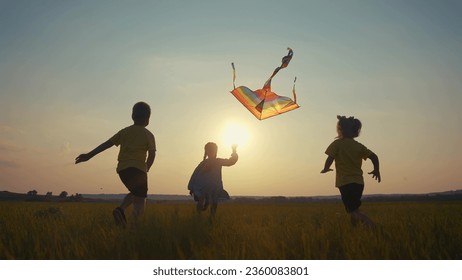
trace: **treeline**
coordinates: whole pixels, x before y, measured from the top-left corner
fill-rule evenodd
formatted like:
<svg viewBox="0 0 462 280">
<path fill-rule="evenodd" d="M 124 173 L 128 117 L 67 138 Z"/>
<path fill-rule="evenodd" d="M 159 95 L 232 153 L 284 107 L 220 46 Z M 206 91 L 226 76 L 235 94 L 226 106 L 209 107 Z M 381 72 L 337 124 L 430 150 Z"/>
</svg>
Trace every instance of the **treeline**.
<svg viewBox="0 0 462 280">
<path fill-rule="evenodd" d="M 78 193 L 70 195 L 65 191 L 61 192 L 60 195 L 55 196 L 50 192 L 48 192 L 44 195 L 40 195 L 37 191 L 33 190 L 23 194 L 19 193 L 15 193 L 4 191 L 0 192 L 0 200 L 13 201 L 51 201 L 55 202 L 60 201 L 66 201 L 79 202 L 84 200 L 83 195 Z"/>
<path fill-rule="evenodd" d="M 439 194 L 429 194 L 407 195 L 368 195 L 364 196 L 362 200 L 366 202 L 400 202 L 411 201 L 415 202 L 422 201 L 462 201 L 462 193 L 457 192 L 450 194 L 445 193 Z M 275 196 L 270 197 L 260 197 L 256 198 L 248 197 L 237 197 L 232 199 L 229 203 L 253 203 L 270 204 L 293 203 L 312 203 L 335 202 L 342 201 L 340 196 L 312 197 L 293 197 Z"/>
<path fill-rule="evenodd" d="M 121 197 L 116 199 L 109 195 L 107 199 L 103 196 L 95 198 L 90 198 L 78 193 L 69 195 L 64 191 L 55 196 L 50 192 L 44 195 L 40 195 L 35 191 L 31 191 L 25 194 L 6 192 L 8 191 L 0 191 L 0 200 L 7 201 L 50 201 L 57 202 L 61 201 L 78 202 L 109 202 L 120 201 Z M 380 202 L 431 201 L 462 201 L 462 189 L 455 191 L 427 194 L 405 194 L 401 195 L 397 194 L 371 195 L 367 195 L 363 196 L 363 202 Z M 339 195 L 335 196 L 303 197 L 288 197 L 282 196 L 260 197 L 251 197 L 241 196 L 232 197 L 225 203 L 250 204 L 279 204 L 302 203 L 313 203 L 338 202 L 342 200 Z M 185 199 L 181 197 L 177 199 L 163 199 L 162 196 L 148 199 L 150 203 L 194 203 L 192 199 Z"/>
</svg>

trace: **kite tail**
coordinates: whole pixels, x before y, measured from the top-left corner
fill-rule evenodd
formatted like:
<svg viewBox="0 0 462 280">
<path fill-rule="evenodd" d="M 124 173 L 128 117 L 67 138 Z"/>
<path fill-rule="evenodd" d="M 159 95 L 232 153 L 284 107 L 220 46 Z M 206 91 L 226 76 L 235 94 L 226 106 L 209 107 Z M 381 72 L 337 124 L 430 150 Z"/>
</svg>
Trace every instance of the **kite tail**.
<svg viewBox="0 0 462 280">
<path fill-rule="evenodd" d="M 234 90 L 236 88 L 235 85 L 236 73 L 234 63 L 231 63 L 233 71 L 233 84 Z"/>
<path fill-rule="evenodd" d="M 287 67 L 291 60 L 293 55 L 293 51 L 291 48 L 287 48 L 289 52 L 288 53 L 287 55 L 282 58 L 281 66 L 277 67 L 273 72 L 271 76 L 265 83 L 263 88 L 267 88 L 271 86 L 271 81 L 274 76 L 279 72 L 279 70 Z"/>
<path fill-rule="evenodd" d="M 294 103 L 297 103 L 296 98 L 295 83 L 297 79 L 297 77 L 295 77 L 293 87 L 293 91 L 292 89 L 294 99 Z"/>
<path fill-rule="evenodd" d="M 289 63 L 292 58 L 293 54 L 293 50 L 291 48 L 287 48 L 289 52 L 288 51 L 288 55 L 282 58 L 282 63 L 280 68 L 284 68 L 288 66 Z"/>
</svg>

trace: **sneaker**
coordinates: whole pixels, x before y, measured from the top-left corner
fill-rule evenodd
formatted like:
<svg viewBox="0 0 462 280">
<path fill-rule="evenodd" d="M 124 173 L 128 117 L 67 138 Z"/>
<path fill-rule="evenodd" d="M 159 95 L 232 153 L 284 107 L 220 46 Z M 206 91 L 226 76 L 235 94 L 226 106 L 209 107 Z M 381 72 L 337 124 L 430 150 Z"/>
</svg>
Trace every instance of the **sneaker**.
<svg viewBox="0 0 462 280">
<path fill-rule="evenodd" d="M 124 227 L 126 227 L 127 223 L 126 217 L 125 216 L 124 211 L 122 208 L 118 207 L 113 210 L 113 215 L 116 225 Z"/>
</svg>

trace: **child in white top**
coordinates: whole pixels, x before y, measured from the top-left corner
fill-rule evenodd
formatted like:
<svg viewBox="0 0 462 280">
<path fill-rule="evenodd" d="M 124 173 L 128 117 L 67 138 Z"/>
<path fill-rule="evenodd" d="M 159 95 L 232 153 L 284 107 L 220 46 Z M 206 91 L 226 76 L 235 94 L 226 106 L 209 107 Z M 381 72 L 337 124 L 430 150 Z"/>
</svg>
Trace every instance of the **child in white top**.
<svg viewBox="0 0 462 280">
<path fill-rule="evenodd" d="M 236 153 L 237 146 L 233 144 L 231 157 L 227 159 L 217 158 L 217 152 L 218 148 L 216 144 L 211 141 L 204 146 L 204 158 L 195 169 L 191 177 L 188 185 L 188 189 L 197 203 L 196 208 L 198 212 L 205 211 L 207 208 L 209 203 L 211 202 L 211 216 L 213 217 L 216 213 L 218 202 L 221 198 L 229 199 L 229 196 L 223 188 L 222 175 L 222 166 L 232 166 L 237 162 L 238 158 L 237 151 Z"/>
</svg>

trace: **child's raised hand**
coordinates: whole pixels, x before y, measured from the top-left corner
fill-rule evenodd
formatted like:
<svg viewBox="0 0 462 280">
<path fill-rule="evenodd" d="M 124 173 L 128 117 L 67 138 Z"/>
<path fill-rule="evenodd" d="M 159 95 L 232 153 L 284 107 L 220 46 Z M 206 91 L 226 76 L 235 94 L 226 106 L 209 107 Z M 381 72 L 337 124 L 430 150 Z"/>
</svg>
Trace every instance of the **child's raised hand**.
<svg viewBox="0 0 462 280">
<path fill-rule="evenodd" d="M 328 168 L 330 169 L 325 169 L 321 170 L 320 174 L 321 173 L 326 173 L 334 170 L 332 169 Z"/>
<path fill-rule="evenodd" d="M 237 144 L 233 144 L 232 147 L 233 152 L 235 153 L 238 146 Z"/>
<path fill-rule="evenodd" d="M 374 170 L 370 172 L 367 174 L 372 174 L 372 177 L 378 181 L 379 182 L 381 182 L 381 178 L 380 171 L 378 170 Z"/>
<path fill-rule="evenodd" d="M 88 161 L 90 158 L 91 160 L 92 155 L 91 157 L 89 154 L 83 154 L 79 155 L 77 158 L 76 156 L 75 163 L 75 164 L 79 164 L 77 163 Z"/>
</svg>

